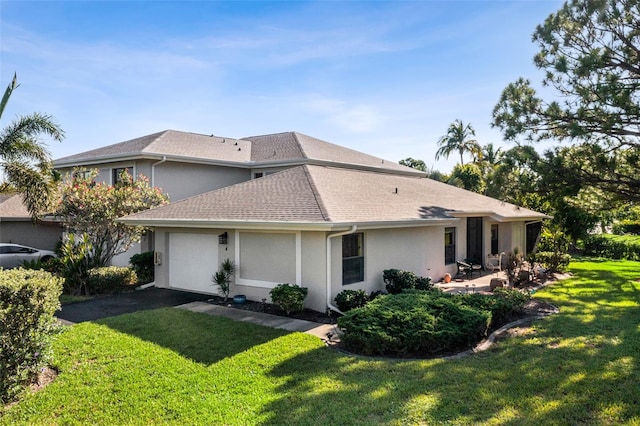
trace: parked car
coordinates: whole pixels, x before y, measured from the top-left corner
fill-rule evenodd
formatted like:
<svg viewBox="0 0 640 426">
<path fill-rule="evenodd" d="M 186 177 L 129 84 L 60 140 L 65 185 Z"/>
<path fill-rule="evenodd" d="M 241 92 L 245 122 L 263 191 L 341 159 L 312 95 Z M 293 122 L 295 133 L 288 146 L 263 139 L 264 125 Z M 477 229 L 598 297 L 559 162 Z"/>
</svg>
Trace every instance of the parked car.
<svg viewBox="0 0 640 426">
<path fill-rule="evenodd" d="M 0 243 L 0 267 L 7 269 L 21 266 L 24 261 L 40 260 L 45 262 L 57 256 L 53 251 L 43 250 L 11 243 Z"/>
</svg>

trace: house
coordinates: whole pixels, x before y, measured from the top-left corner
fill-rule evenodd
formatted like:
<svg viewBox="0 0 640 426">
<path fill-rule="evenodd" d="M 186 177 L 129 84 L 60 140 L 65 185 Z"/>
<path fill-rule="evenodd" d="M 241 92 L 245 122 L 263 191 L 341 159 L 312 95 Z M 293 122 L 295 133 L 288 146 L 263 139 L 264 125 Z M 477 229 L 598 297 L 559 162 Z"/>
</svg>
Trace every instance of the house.
<svg viewBox="0 0 640 426">
<path fill-rule="evenodd" d="M 268 299 L 270 289 L 281 283 L 295 283 L 309 288 L 306 306 L 323 312 L 342 289 L 362 289 L 368 292 L 383 289 L 382 271 L 391 268 L 409 270 L 419 275 L 438 278 L 456 271 L 456 260 L 472 258 L 481 264 L 488 254 L 518 250 L 525 253 L 533 249 L 545 215 L 429 179 L 420 171 L 295 132 L 290 132 L 236 139 L 168 130 L 56 160 L 53 165 L 62 172 L 95 168 L 100 169 L 99 179 L 114 184 L 123 168 L 134 175 L 143 174 L 170 196 L 170 204 L 122 218 L 123 223 L 147 226 L 154 230 L 138 250 L 154 250 L 156 254 L 155 286 L 214 294 L 218 291 L 210 279 L 224 259 L 234 260 L 238 268 L 231 292 L 255 300 Z"/>
<path fill-rule="evenodd" d="M 150 184 L 163 190 L 173 202 L 192 196 L 253 179 L 264 177 L 282 170 L 304 164 L 333 165 L 363 170 L 377 170 L 381 172 L 424 177 L 424 173 L 407 167 L 296 132 L 288 132 L 237 139 L 170 130 L 160 132 L 54 160 L 54 167 L 64 176 L 90 169 L 99 169 L 96 180 L 114 185 L 124 169 L 135 177 L 141 174 L 149 178 Z M 148 233 L 141 242 L 123 255 L 117 256 L 112 260 L 113 265 L 125 266 L 132 254 L 154 250 L 154 233 Z"/>
<path fill-rule="evenodd" d="M 62 226 L 58 223 L 43 221 L 34 223 L 31 216 L 19 194 L 0 194 L 0 242 L 5 243 L 14 243 L 38 248 L 48 250 L 54 250 L 58 242 L 62 236 Z"/>
<path fill-rule="evenodd" d="M 538 225 L 545 215 L 422 177 L 307 163 L 262 178 L 230 186 L 120 219 L 127 224 L 154 227 L 157 259 L 155 286 L 207 293 L 217 293 L 210 278 L 224 259 L 232 259 L 238 267 L 232 292 L 244 294 L 255 301 L 268 297 L 269 290 L 279 283 L 295 283 L 310 288 L 306 303 L 309 308 L 321 311 L 330 306 L 335 295 L 344 289 L 362 289 L 368 292 L 383 289 L 382 271 L 391 268 L 409 270 L 424 276 L 442 277 L 446 272 L 455 272 L 457 259 L 472 257 L 483 259 L 485 254 L 531 248 L 533 242 L 527 239 L 527 227 Z"/>
</svg>

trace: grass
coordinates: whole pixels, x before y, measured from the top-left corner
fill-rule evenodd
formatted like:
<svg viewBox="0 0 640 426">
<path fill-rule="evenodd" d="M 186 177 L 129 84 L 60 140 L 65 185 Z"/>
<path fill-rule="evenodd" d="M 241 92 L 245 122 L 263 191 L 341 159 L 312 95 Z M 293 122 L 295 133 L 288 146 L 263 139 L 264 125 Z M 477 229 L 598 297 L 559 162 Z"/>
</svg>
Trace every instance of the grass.
<svg viewBox="0 0 640 426">
<path fill-rule="evenodd" d="M 76 325 L 55 339 L 56 365 L 60 372 L 55 382 L 8 409 L 0 419 L 0 424 L 340 424 L 437 424 L 510 425 L 579 424 L 602 425 L 619 424 L 640 425 L 640 402 L 638 398 L 640 333 L 640 263 L 627 261 L 611 262 L 583 261 L 572 263 L 571 268 L 576 275 L 535 294 L 560 306 L 561 313 L 536 323 L 528 333 L 498 343 L 488 351 L 458 360 L 433 360 L 399 361 L 353 357 L 325 348 L 317 338 L 174 309 L 161 309 Z"/>
</svg>

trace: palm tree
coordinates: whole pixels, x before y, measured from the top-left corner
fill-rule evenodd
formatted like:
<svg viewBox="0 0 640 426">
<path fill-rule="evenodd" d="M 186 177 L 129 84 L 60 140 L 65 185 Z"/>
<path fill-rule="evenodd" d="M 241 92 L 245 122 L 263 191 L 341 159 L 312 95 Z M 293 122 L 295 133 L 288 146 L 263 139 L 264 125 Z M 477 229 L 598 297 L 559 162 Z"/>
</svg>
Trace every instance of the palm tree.
<svg viewBox="0 0 640 426">
<path fill-rule="evenodd" d="M 480 155 L 481 149 L 478 143 L 475 139 L 469 139 L 473 136 L 475 136 L 475 131 L 470 124 L 465 125 L 461 120 L 457 119 L 449 126 L 446 135 L 442 136 L 438 141 L 439 147 L 434 158 L 437 160 L 442 157 L 448 158 L 450 154 L 456 151 L 460 153 L 460 164 L 464 165 L 463 156 L 465 152 L 469 152 L 476 157 Z"/>
<path fill-rule="evenodd" d="M 55 140 L 60 141 L 64 138 L 64 133 L 50 116 L 37 113 L 19 117 L 0 131 L 0 168 L 4 169 L 6 182 L 16 188 L 21 195 L 32 217 L 36 219 L 50 207 L 54 199 L 55 190 L 59 179 L 53 170 L 49 153 L 44 143 L 39 140 L 40 135 L 47 135 Z M 13 91 L 18 87 L 16 73 L 7 88 L 0 103 L 0 118 Z"/>
</svg>

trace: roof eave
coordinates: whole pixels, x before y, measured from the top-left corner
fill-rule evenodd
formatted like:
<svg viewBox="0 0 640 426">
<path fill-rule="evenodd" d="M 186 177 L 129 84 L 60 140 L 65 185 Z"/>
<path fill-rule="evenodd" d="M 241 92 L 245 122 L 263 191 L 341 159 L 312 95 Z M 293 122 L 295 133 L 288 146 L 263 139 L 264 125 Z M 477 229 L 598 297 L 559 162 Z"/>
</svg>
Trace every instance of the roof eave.
<svg viewBox="0 0 640 426">
<path fill-rule="evenodd" d="M 369 221 L 365 222 L 359 221 L 337 222 L 301 222 L 279 221 L 247 221 L 176 219 L 139 219 L 126 217 L 116 220 L 128 225 L 161 228 L 179 228 L 222 229 L 226 228 L 237 229 L 249 229 L 303 231 L 338 231 L 350 229 L 354 225 L 363 230 L 372 229 L 379 229 L 402 228 L 432 226 L 447 226 L 457 223 L 459 219 L 451 218 L 416 219 L 381 221 Z"/>
</svg>

